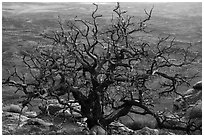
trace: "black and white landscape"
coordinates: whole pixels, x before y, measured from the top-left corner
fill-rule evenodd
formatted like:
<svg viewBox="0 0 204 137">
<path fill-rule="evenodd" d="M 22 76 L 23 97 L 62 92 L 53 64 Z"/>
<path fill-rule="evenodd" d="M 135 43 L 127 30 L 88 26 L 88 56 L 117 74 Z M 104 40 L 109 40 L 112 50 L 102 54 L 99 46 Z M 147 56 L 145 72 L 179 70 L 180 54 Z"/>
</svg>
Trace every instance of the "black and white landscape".
<svg viewBox="0 0 204 137">
<path fill-rule="evenodd" d="M 195 2 L 187 3 L 144 3 L 133 2 L 109 3 L 95 3 L 81 2 L 73 3 L 69 2 L 63 3 L 52 2 L 48 3 L 26 2 L 2 2 L 2 108 L 2 134 L 11 135 L 46 135 L 50 134 L 65 135 L 88 135 L 92 134 L 101 135 L 155 135 L 202 134 L 202 27 L 202 3 Z"/>
</svg>

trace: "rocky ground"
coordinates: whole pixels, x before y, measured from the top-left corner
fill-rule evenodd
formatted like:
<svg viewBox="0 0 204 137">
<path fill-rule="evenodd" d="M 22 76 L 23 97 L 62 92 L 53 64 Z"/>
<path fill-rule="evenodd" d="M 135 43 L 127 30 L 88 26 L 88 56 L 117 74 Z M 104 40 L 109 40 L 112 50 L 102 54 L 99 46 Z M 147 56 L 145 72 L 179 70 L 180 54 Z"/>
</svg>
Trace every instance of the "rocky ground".
<svg viewBox="0 0 204 137">
<path fill-rule="evenodd" d="M 45 116 L 47 115 L 38 114 L 34 111 L 30 111 L 26 108 L 23 109 L 18 105 L 11 104 L 3 107 L 2 120 L 3 118 L 2 129 L 2 134 L 5 135 L 52 135 L 56 134 L 61 135 L 74 135 L 97 134 L 101 134 L 94 132 L 90 133 L 90 131 L 86 130 L 82 122 L 82 121 L 75 122 L 78 120 L 72 118 L 67 118 L 65 119 L 61 117 Z M 122 124 L 118 122 L 114 122 L 110 125 L 112 125 L 112 129 L 111 134 L 121 134 L 125 135 L 129 134 L 129 135 L 133 134 L 142 135 L 153 135 L 166 134 L 170 135 L 175 134 L 168 131 L 162 130 L 153 129 L 146 127 L 140 130 L 134 131 L 128 128 Z"/>
<path fill-rule="evenodd" d="M 147 126 L 149 127 L 141 127 L 140 130 L 133 130 L 129 128 L 123 124 L 117 121 L 112 122 L 108 131 L 103 129 L 103 128 L 99 126 L 95 126 L 89 130 L 86 125 L 86 118 L 81 118 L 81 115 L 68 109 L 64 111 L 62 106 L 58 102 L 56 99 L 51 99 L 47 100 L 47 104 L 42 104 L 36 103 L 36 107 L 32 110 L 27 107 L 23 107 L 19 104 L 14 103 L 12 104 L 3 104 L 2 121 L 2 134 L 5 135 L 52 135 L 56 134 L 61 135 L 81 135 L 94 134 L 99 135 L 103 134 L 124 135 L 166 135 L 185 134 L 184 132 L 180 133 L 180 131 L 172 131 L 161 129 L 151 129 L 156 127 Z M 202 109 L 201 105 L 202 103 L 201 99 L 202 91 L 202 85 L 201 81 L 196 83 L 193 87 L 185 92 L 184 96 L 187 96 L 186 101 L 191 104 L 194 105 L 200 102 L 200 106 L 199 104 L 198 107 L 192 107 L 189 111 L 187 110 L 185 118 L 198 119 L 198 122 L 203 122 L 198 118 L 202 118 Z M 174 101 L 174 105 L 178 110 L 182 108 L 184 101 L 179 97 Z M 69 104 L 77 110 L 81 109 L 78 103 L 73 103 Z M 201 134 L 199 132 L 192 134 Z"/>
<path fill-rule="evenodd" d="M 161 129 L 154 129 L 147 127 L 140 128 L 140 130 L 133 130 L 129 128 L 123 124 L 117 121 L 112 122 L 108 131 L 103 129 L 103 128 L 99 126 L 95 126 L 89 130 L 86 125 L 86 118 L 81 118 L 81 115 L 68 109 L 63 111 L 63 107 L 60 105 L 56 99 L 50 99 L 46 101 L 49 104 L 39 104 L 32 110 L 27 107 L 22 107 L 21 104 L 3 104 L 2 121 L 2 134 L 5 135 L 65 135 L 85 135 L 89 134 L 94 135 L 92 134 L 99 135 L 103 134 L 124 135 L 170 135 L 181 134 L 185 134 L 184 132 L 180 133 L 179 131 L 172 131 Z M 202 87 L 202 82 L 197 82 L 192 88 L 186 91 L 185 95 L 188 102 L 194 105 L 198 102 L 202 103 L 201 99 Z M 189 109 L 189 113 L 186 112 L 186 115 L 192 119 L 195 118 L 199 120 L 198 118 L 202 118 L 202 108 L 199 104 L 198 107 L 193 107 L 193 109 Z M 174 103 L 177 109 L 181 109 L 183 103 L 179 96 Z M 77 110 L 81 109 L 78 103 L 73 103 L 69 104 Z M 199 132 L 194 134 L 201 134 Z"/>
<path fill-rule="evenodd" d="M 58 134 L 62 134 L 60 135 L 67 134 L 83 134 L 82 129 L 74 120 L 69 117 L 65 119 L 58 116 L 57 117 L 45 115 L 41 113 L 30 111 L 26 108 L 22 109 L 21 105 L 17 105 L 11 104 L 12 105 L 3 106 L 3 110 L 2 117 L 3 121 L 2 122 L 2 134 L 7 135 L 29 135 Z"/>
</svg>

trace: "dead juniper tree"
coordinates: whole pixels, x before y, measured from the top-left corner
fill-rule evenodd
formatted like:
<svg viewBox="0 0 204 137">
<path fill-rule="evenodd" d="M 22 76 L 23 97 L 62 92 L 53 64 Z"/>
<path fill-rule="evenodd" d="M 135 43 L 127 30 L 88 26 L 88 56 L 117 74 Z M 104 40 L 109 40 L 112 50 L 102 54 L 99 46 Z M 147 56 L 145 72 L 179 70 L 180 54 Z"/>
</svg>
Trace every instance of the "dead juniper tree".
<svg viewBox="0 0 204 137">
<path fill-rule="evenodd" d="M 51 42 L 51 44 L 37 46 L 35 50 L 31 53 L 23 54 L 21 58 L 25 68 L 27 68 L 26 73 L 20 74 L 17 67 L 9 71 L 10 76 L 3 80 L 3 84 L 16 87 L 18 91 L 23 91 L 25 98 L 22 102 L 23 106 L 29 105 L 33 99 L 39 99 L 56 98 L 58 102 L 68 108 L 71 107 L 70 102 L 77 102 L 82 106 L 80 110 L 72 108 L 72 110 L 87 118 L 88 129 L 95 125 L 99 125 L 106 129 L 110 123 L 129 113 L 133 113 L 143 115 L 150 114 L 156 119 L 159 128 L 164 128 L 182 130 L 186 131 L 191 130 L 186 123 L 182 126 L 168 124 L 168 119 L 154 109 L 156 102 L 164 95 L 170 96 L 173 95 L 181 95 L 177 89 L 181 86 L 188 85 L 191 80 L 196 77 L 198 73 L 189 72 L 197 58 L 199 54 L 191 52 L 191 45 L 183 47 L 176 44 L 175 39 L 171 36 L 163 36 L 152 42 L 140 38 L 148 33 L 152 33 L 148 29 L 148 23 L 152 17 L 153 7 L 149 12 L 145 10 L 145 18 L 138 20 L 133 16 L 128 16 L 126 11 L 122 10 L 118 2 L 114 9 L 112 17 L 106 25 L 100 22 L 104 17 L 98 13 L 98 5 L 94 4 L 95 8 L 91 15 L 91 19 L 81 19 L 77 17 L 72 20 L 65 21 L 59 20 L 59 27 L 58 31 L 52 31 L 52 33 L 42 33 L 43 38 Z M 140 108 L 144 111 L 140 111 L 134 108 Z"/>
</svg>

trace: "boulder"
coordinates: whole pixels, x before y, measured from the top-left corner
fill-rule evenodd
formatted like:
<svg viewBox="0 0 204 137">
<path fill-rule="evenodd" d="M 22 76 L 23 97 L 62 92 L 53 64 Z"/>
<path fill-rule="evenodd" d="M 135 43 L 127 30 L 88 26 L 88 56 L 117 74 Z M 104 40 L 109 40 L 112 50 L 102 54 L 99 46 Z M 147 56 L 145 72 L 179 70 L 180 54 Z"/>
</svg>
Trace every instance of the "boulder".
<svg viewBox="0 0 204 137">
<path fill-rule="evenodd" d="M 5 135 L 10 135 L 14 132 L 15 132 L 17 125 L 15 124 L 3 124 L 2 127 L 2 134 Z"/>
<path fill-rule="evenodd" d="M 57 126 L 51 123 L 50 123 L 38 118 L 31 118 L 22 123 L 16 131 L 15 134 L 19 134 L 23 135 L 21 134 L 34 135 L 41 135 L 48 134 L 46 135 L 51 134 L 56 134 L 57 131 L 61 129 Z"/>
<path fill-rule="evenodd" d="M 109 125 L 114 127 L 114 130 L 116 127 L 117 131 L 120 131 L 130 133 L 134 133 L 134 130 L 130 129 L 123 124 L 119 122 L 115 121 L 113 122 Z"/>
<path fill-rule="evenodd" d="M 73 109 L 68 108 L 65 110 L 63 105 L 62 105 L 57 102 L 55 101 L 57 100 L 50 100 L 47 102 L 51 103 L 55 103 L 53 104 L 41 104 L 37 107 L 41 110 L 42 114 L 44 114 L 52 116 L 61 116 L 65 117 L 69 116 L 68 117 L 72 116 L 77 117 L 81 117 L 81 114 L 80 114 L 73 110 L 74 109 L 78 111 L 82 110 L 81 109 L 81 105 L 80 107 L 79 103 L 69 103 L 69 104 Z"/>
<path fill-rule="evenodd" d="M 133 130 L 138 130 L 144 128 L 144 127 L 155 128 L 157 127 L 157 122 L 153 116 L 149 115 L 144 115 L 146 116 L 140 115 L 138 115 L 136 114 L 131 113 L 127 115 L 119 118 L 120 123 L 124 124 L 124 125 Z"/>
<path fill-rule="evenodd" d="M 18 135 L 28 135 L 33 134 L 37 135 L 38 134 L 42 135 L 45 134 L 50 134 L 52 130 L 53 131 L 52 135 L 53 134 L 60 129 L 58 127 L 51 123 L 38 118 L 29 118 L 26 116 L 24 115 L 28 115 L 31 117 L 37 115 L 33 112 L 27 112 L 23 114 L 8 112 L 3 112 L 2 115 L 2 120 L 3 118 L 2 125 L 2 132 L 5 136 L 5 134 L 13 135 L 11 134 Z"/>
<path fill-rule="evenodd" d="M 21 105 L 19 105 L 11 104 L 11 105 L 3 107 L 2 110 L 7 112 L 20 113 L 22 112 L 23 113 L 27 111 L 28 107 L 27 106 L 22 109 Z"/>
<path fill-rule="evenodd" d="M 159 129 L 159 135 L 177 135 L 175 133 L 171 132 L 167 129 Z"/>
<path fill-rule="evenodd" d="M 175 111 L 178 115 L 182 116 L 182 119 L 184 122 L 193 123 L 196 125 L 194 126 L 200 127 L 202 124 L 202 82 L 200 81 L 195 84 L 194 84 L 192 89 L 187 90 L 183 95 L 183 98 L 180 96 L 174 100 L 173 107 L 174 113 Z"/>
<path fill-rule="evenodd" d="M 192 105 L 190 104 L 195 104 L 198 100 L 202 100 L 202 91 L 201 90 L 189 89 L 191 90 L 195 90 L 190 94 L 186 94 L 188 95 L 184 94 L 185 101 L 187 102 L 187 104 Z"/>
<path fill-rule="evenodd" d="M 143 129 L 135 131 L 135 135 L 159 135 L 159 130 L 155 129 L 147 128 L 149 127 L 144 127 Z"/>
<path fill-rule="evenodd" d="M 53 124 L 48 122 L 45 122 L 44 120 L 37 118 L 33 118 L 26 120 L 22 125 L 21 123 L 21 127 L 27 125 L 36 125 L 42 127 L 48 127 L 53 126 Z"/>
<path fill-rule="evenodd" d="M 62 106 L 58 104 L 54 104 L 42 105 L 42 104 L 37 107 L 41 110 L 41 111 L 43 114 L 52 115 L 58 114 L 56 113 L 63 109 L 63 106 Z"/>
<path fill-rule="evenodd" d="M 190 89 L 188 89 L 185 93 L 184 91 L 184 96 L 193 95 L 191 94 L 196 94 L 197 92 L 198 91 L 192 88 Z"/>
<path fill-rule="evenodd" d="M 2 116 L 2 134 L 6 135 L 7 134 L 14 134 L 14 133 L 17 129 L 19 127 L 18 125 L 22 124 L 24 122 L 29 119 L 30 118 L 28 118 L 25 116 L 18 114 L 20 113 L 7 112 L 3 111 Z"/>
<path fill-rule="evenodd" d="M 192 86 L 194 87 L 190 89 L 183 93 L 183 97 L 181 96 L 178 97 L 174 100 L 173 105 L 173 110 L 177 112 L 184 110 L 190 106 L 188 105 L 194 105 L 198 100 L 202 100 L 202 81 L 200 81 L 196 83 Z"/>
<path fill-rule="evenodd" d="M 176 98 L 175 98 L 173 102 L 173 112 L 177 112 L 182 110 L 182 108 L 185 108 L 185 103 L 182 97 L 180 96 Z"/>
<path fill-rule="evenodd" d="M 5 122 L 6 121 L 10 123 L 11 123 L 15 122 L 14 123 L 18 122 L 19 119 L 21 123 L 22 122 L 23 122 L 29 119 L 29 118 L 25 116 L 18 113 L 7 112 L 3 112 L 2 114 L 2 118 Z"/>
<path fill-rule="evenodd" d="M 47 104 L 57 104 L 55 105 L 59 104 L 57 99 L 49 99 L 45 102 L 47 102 Z"/>
<path fill-rule="evenodd" d="M 33 111 L 28 111 L 30 112 L 26 112 L 22 115 L 24 115 L 29 118 L 33 118 L 37 117 L 37 113 Z"/>
<path fill-rule="evenodd" d="M 186 118 L 191 119 L 202 119 L 202 102 L 200 99 L 199 101 L 188 109 L 187 110 L 185 116 Z"/>
<path fill-rule="evenodd" d="M 96 125 L 90 129 L 89 134 L 92 135 L 106 135 L 107 133 L 101 126 L 97 125 Z"/>
<path fill-rule="evenodd" d="M 70 111 L 69 109 L 67 110 L 61 110 L 56 113 L 56 116 L 69 117 L 81 118 L 82 116 L 82 115 L 74 111 Z"/>
<path fill-rule="evenodd" d="M 199 81 L 193 85 L 193 88 L 196 90 L 202 90 L 202 81 Z"/>
</svg>

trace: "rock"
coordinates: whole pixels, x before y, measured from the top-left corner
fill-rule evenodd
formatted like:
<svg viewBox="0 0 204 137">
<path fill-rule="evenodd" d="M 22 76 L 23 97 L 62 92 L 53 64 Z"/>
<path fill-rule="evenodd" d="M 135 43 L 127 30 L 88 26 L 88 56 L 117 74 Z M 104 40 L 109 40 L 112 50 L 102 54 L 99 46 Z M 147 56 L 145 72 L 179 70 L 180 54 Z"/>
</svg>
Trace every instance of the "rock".
<svg viewBox="0 0 204 137">
<path fill-rule="evenodd" d="M 195 118 L 200 119 L 202 120 L 202 102 L 200 99 L 198 102 L 189 108 L 186 112 L 185 117 L 189 119 L 197 119 Z"/>
<path fill-rule="evenodd" d="M 2 110 L 8 112 L 19 113 L 23 112 L 23 113 L 27 111 L 28 107 L 27 106 L 23 108 L 23 111 L 21 106 L 20 108 L 20 105 L 11 104 L 11 105 L 3 107 Z M 22 111 L 21 112 L 21 110 L 22 110 Z"/>
<path fill-rule="evenodd" d="M 175 99 L 173 103 L 173 110 L 176 112 L 182 111 L 184 109 L 188 108 L 190 104 L 191 105 L 194 105 L 198 100 L 202 100 L 202 90 L 197 90 L 199 86 L 196 86 L 202 84 L 198 82 L 198 84 L 195 84 L 196 89 L 193 88 L 188 90 L 187 91 L 183 93 L 183 97 L 180 96 Z"/>
<path fill-rule="evenodd" d="M 22 122 L 23 122 L 29 119 L 29 118 L 23 115 L 19 116 L 21 115 L 18 113 L 7 112 L 3 112 L 2 115 L 2 119 L 5 120 L 3 121 L 8 120 L 12 123 L 13 122 L 17 122 L 19 119 L 21 123 Z"/>
<path fill-rule="evenodd" d="M 70 100 L 68 101 L 72 103 L 68 103 L 70 106 L 79 111 L 81 110 L 81 105 L 80 107 L 79 103 L 74 100 Z M 55 99 L 51 99 L 47 101 L 47 104 L 50 105 L 58 106 L 63 107 L 63 105 L 59 104 L 58 100 Z"/>
<path fill-rule="evenodd" d="M 190 89 L 188 89 L 184 94 L 184 96 L 186 96 L 194 94 L 198 91 L 192 88 Z"/>
<path fill-rule="evenodd" d="M 61 128 L 49 122 L 47 122 L 41 119 L 37 118 L 31 118 L 27 120 L 20 125 L 18 129 L 15 133 L 18 134 L 36 135 L 42 135 L 47 134 L 45 135 L 52 134 L 56 134 L 57 131 Z"/>
<path fill-rule="evenodd" d="M 24 122 L 21 126 L 30 125 L 35 125 L 43 127 L 49 127 L 53 125 L 52 123 L 46 122 L 44 120 L 37 118 L 31 118 L 33 119 L 29 119 Z"/>
<path fill-rule="evenodd" d="M 175 133 L 171 132 L 167 129 L 159 129 L 159 135 L 177 135 Z"/>
<path fill-rule="evenodd" d="M 55 105 L 59 104 L 57 99 L 49 99 L 48 101 L 47 99 L 47 104 L 57 104 Z"/>
<path fill-rule="evenodd" d="M 136 135 L 159 135 L 159 130 L 155 129 L 147 128 L 149 127 L 144 127 L 143 129 L 136 131 L 135 132 Z"/>
<path fill-rule="evenodd" d="M 4 135 L 8 135 L 14 133 L 17 127 L 17 124 L 5 124 L 7 125 L 2 125 L 2 134 Z"/>
<path fill-rule="evenodd" d="M 79 111 L 81 110 L 81 105 L 80 107 L 79 103 L 70 103 L 68 104 L 76 110 Z M 74 101 L 73 100 L 73 102 L 74 102 Z"/>
<path fill-rule="evenodd" d="M 22 114 L 29 118 L 33 118 L 37 117 L 37 113 L 32 111 L 28 112 L 24 112 L 26 113 Z"/>
<path fill-rule="evenodd" d="M 92 135 L 105 135 L 108 133 L 100 126 L 96 125 L 90 129 L 89 134 Z"/>
<path fill-rule="evenodd" d="M 47 122 L 41 119 L 37 118 L 29 118 L 27 116 L 32 117 L 37 115 L 36 114 L 35 112 L 27 112 L 23 114 L 8 112 L 3 112 L 2 115 L 3 122 L 2 127 L 2 133 L 4 134 L 8 134 L 12 135 L 12 134 L 16 135 L 18 134 L 22 135 L 26 134 L 28 135 L 33 134 L 37 135 L 38 134 L 42 135 L 43 134 L 48 134 L 52 131 L 56 132 L 57 130 L 58 132 L 59 128 L 53 124 L 49 122 Z M 24 115 L 28 115 L 26 116 Z"/>
<path fill-rule="evenodd" d="M 112 122 L 110 125 L 110 126 L 117 127 L 117 130 L 121 130 L 123 132 L 134 133 L 134 130 L 130 129 L 123 124 L 119 122 L 115 121 L 116 122 Z"/>
<path fill-rule="evenodd" d="M 52 115 L 54 115 L 58 112 L 64 108 L 60 105 L 58 104 L 50 104 L 46 106 L 44 105 L 39 105 L 38 107 L 41 111 L 43 114 Z"/>
<path fill-rule="evenodd" d="M 200 90 L 195 90 L 192 94 L 184 96 L 185 100 L 189 106 L 190 105 L 195 104 L 198 100 L 202 100 L 202 91 Z"/>
<path fill-rule="evenodd" d="M 51 105 L 47 106 L 47 109 L 48 115 L 54 115 L 58 112 L 64 108 L 59 105 L 49 104 Z"/>
<path fill-rule="evenodd" d="M 173 109 L 178 115 L 182 116 L 181 120 L 185 122 L 187 122 L 190 124 L 188 125 L 193 124 L 197 127 L 203 126 L 202 125 L 202 83 L 201 81 L 194 84 L 193 89 L 190 89 L 188 90 L 183 94 L 184 98 L 181 97 L 181 96 L 175 99 L 173 105 Z"/>
<path fill-rule="evenodd" d="M 200 82 L 195 83 L 193 86 L 194 89 L 198 90 L 202 90 L 202 81 L 198 81 Z"/>
<path fill-rule="evenodd" d="M 154 117 L 153 117 L 149 115 L 144 116 L 135 114 L 131 114 L 131 113 L 127 115 L 119 118 L 120 123 L 124 124 L 127 127 L 133 130 L 138 130 L 144 128 L 144 127 L 155 128 L 157 127 L 157 123 Z"/>
<path fill-rule="evenodd" d="M 181 110 L 187 107 L 187 105 L 184 100 L 180 95 L 179 97 L 175 98 L 173 102 L 173 111 L 176 112 L 183 111 Z"/>
<path fill-rule="evenodd" d="M 51 115 L 58 116 L 69 117 L 73 116 L 74 117 L 81 117 L 81 114 L 78 113 L 73 110 L 72 110 L 69 108 L 68 108 L 65 110 L 64 111 L 64 106 L 63 106 L 57 102 L 49 100 L 51 101 L 48 102 L 54 102 L 57 104 L 49 104 L 46 106 L 47 105 L 42 105 L 42 104 L 38 106 L 42 113 L 42 114 Z M 72 108 L 78 111 L 82 110 L 81 109 L 80 105 L 77 103 L 70 103 L 70 106 L 74 107 Z"/>
<path fill-rule="evenodd" d="M 177 135 L 175 133 L 169 132 L 168 131 L 168 135 Z"/>
<path fill-rule="evenodd" d="M 79 127 L 83 127 L 85 129 L 86 128 L 87 130 L 87 123 L 86 122 L 87 118 L 86 117 L 84 118 L 80 118 L 80 121 L 76 122 L 76 123 Z"/>
<path fill-rule="evenodd" d="M 70 111 L 70 109 L 67 110 L 63 111 L 65 110 L 60 110 L 59 113 L 58 111 L 56 115 L 58 116 L 67 117 L 73 117 L 78 118 L 82 117 L 82 115 L 74 111 Z"/>
<path fill-rule="evenodd" d="M 16 131 L 19 126 L 18 125 L 22 124 L 24 122 L 30 118 L 25 117 L 27 116 L 20 115 L 19 113 L 5 112 L 5 110 L 2 114 L 2 133 L 5 134 L 12 134 Z"/>
<path fill-rule="evenodd" d="M 176 114 L 173 114 L 169 112 L 167 112 L 162 114 L 163 119 L 167 119 L 163 122 L 164 125 L 168 127 L 174 125 L 176 125 L 180 127 L 184 127 L 187 126 L 183 123 L 184 121 L 183 119 L 181 123 L 181 121 L 180 116 Z"/>
</svg>

